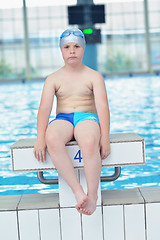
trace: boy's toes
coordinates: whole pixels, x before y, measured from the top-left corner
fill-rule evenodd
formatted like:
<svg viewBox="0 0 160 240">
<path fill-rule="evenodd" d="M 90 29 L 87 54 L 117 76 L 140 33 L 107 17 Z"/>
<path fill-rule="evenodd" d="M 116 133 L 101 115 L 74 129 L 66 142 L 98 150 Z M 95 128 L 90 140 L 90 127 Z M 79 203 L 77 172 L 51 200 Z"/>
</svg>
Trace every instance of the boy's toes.
<svg viewBox="0 0 160 240">
<path fill-rule="evenodd" d="M 80 214 L 83 214 L 83 210 L 84 209 L 81 208 L 77 209 Z"/>
<path fill-rule="evenodd" d="M 77 209 L 80 214 L 91 215 L 92 214 L 91 211 L 88 210 L 80 207 L 80 208 Z"/>
<path fill-rule="evenodd" d="M 87 210 L 88 209 L 83 209 L 83 214 L 90 215 L 92 214 L 91 211 Z"/>
</svg>

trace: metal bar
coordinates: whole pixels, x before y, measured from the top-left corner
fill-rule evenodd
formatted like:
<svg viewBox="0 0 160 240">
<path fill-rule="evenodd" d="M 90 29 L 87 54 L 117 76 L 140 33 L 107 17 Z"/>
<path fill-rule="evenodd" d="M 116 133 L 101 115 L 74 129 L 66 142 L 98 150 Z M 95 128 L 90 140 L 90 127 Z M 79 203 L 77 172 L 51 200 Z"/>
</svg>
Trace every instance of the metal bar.
<svg viewBox="0 0 160 240">
<path fill-rule="evenodd" d="M 26 78 L 28 81 L 31 77 L 30 59 L 30 54 L 29 41 L 28 26 L 27 10 L 26 5 L 26 0 L 23 0 L 23 16 L 24 32 L 24 40 L 25 52 L 26 68 Z"/>
<path fill-rule="evenodd" d="M 150 39 L 149 24 L 149 11 L 148 4 L 148 0 L 144 0 L 144 21 L 145 25 L 146 39 L 146 49 L 147 59 L 146 59 L 148 66 L 148 71 L 150 72 L 152 70 L 151 55 L 151 44 Z"/>
<path fill-rule="evenodd" d="M 115 167 L 115 171 L 113 175 L 109 176 L 105 176 L 101 177 L 101 182 L 107 182 L 114 181 L 120 176 L 121 172 L 121 167 Z M 48 177 L 48 179 L 44 177 L 43 172 L 44 171 L 39 171 L 38 173 L 37 171 L 37 175 L 40 182 L 44 184 L 58 184 L 58 179 L 49 179 Z"/>
<path fill-rule="evenodd" d="M 115 171 L 113 175 L 109 176 L 102 176 L 101 178 L 101 182 L 107 182 L 114 181 L 120 176 L 121 172 L 121 167 L 115 167 Z"/>
<path fill-rule="evenodd" d="M 54 179 L 53 177 L 53 179 L 49 179 L 48 177 L 48 179 L 44 177 L 43 172 L 44 171 L 39 171 L 38 173 L 37 171 L 37 176 L 40 182 L 46 184 L 58 184 L 58 179 Z"/>
</svg>

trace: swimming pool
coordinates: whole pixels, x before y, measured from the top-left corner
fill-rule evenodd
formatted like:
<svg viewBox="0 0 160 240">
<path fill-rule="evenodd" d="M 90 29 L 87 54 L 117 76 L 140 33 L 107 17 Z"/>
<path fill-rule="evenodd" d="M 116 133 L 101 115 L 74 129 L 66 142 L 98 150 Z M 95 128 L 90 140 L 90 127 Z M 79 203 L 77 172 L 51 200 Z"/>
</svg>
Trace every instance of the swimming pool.
<svg viewBox="0 0 160 240">
<path fill-rule="evenodd" d="M 157 76 L 144 76 L 146 77 L 118 78 L 107 79 L 105 82 L 107 87 L 111 116 L 111 133 L 120 132 L 134 132 L 144 137 L 146 146 L 146 166 L 137 166 L 123 167 L 121 177 L 114 182 L 102 184 L 102 189 L 115 189 L 141 187 L 154 186 L 160 186 L 160 112 L 160 96 L 159 92 L 160 88 L 160 78 Z M 0 116 L 1 120 L 0 129 L 0 195 L 44 193 L 54 192 L 58 192 L 58 186 L 48 185 L 41 184 L 37 178 L 36 173 L 13 173 L 11 169 L 10 150 L 10 146 L 16 141 L 22 138 L 28 138 L 36 137 L 36 119 L 43 83 L 44 82 L 28 82 L 24 84 L 20 83 L 8 83 L 0 85 Z M 102 175 L 105 174 L 109 175 L 113 173 L 113 169 L 108 168 L 106 169 L 102 169 Z M 57 172 L 52 173 L 46 172 L 44 177 L 57 177 Z M 55 104 L 52 113 L 53 117 L 55 114 Z"/>
</svg>

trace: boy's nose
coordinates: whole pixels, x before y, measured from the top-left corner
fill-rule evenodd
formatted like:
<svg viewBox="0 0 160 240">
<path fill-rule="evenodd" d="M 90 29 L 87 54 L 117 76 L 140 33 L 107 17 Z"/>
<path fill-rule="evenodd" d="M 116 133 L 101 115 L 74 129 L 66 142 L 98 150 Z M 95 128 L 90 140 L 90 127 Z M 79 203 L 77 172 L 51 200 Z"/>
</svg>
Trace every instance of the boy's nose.
<svg viewBox="0 0 160 240">
<path fill-rule="evenodd" d="M 71 53 L 75 52 L 75 51 L 74 47 L 71 47 L 70 50 Z"/>
</svg>

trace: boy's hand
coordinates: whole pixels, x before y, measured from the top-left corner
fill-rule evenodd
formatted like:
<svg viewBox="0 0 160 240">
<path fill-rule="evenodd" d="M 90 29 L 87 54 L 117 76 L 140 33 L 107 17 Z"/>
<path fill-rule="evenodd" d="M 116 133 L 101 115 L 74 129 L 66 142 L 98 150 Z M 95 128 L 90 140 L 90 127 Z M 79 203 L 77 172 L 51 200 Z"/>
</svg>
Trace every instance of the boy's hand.
<svg viewBox="0 0 160 240">
<path fill-rule="evenodd" d="M 101 136 L 100 142 L 100 146 L 101 158 L 102 160 L 106 159 L 109 155 L 111 151 L 110 147 L 110 143 L 109 139 L 105 138 L 102 138 Z"/>
<path fill-rule="evenodd" d="M 37 160 L 42 162 L 46 161 L 46 145 L 45 141 L 40 141 L 36 140 L 34 147 L 34 154 L 36 159 L 37 157 Z"/>
</svg>

